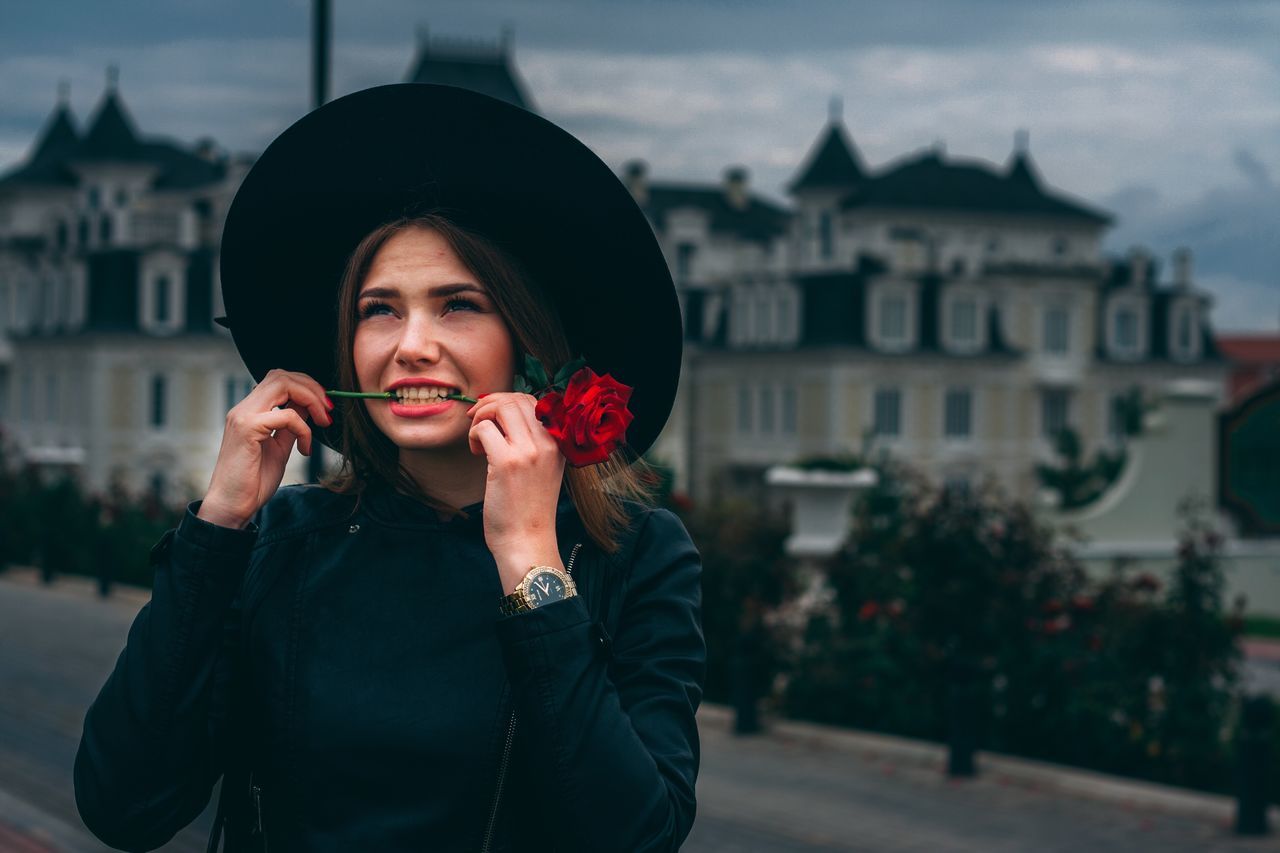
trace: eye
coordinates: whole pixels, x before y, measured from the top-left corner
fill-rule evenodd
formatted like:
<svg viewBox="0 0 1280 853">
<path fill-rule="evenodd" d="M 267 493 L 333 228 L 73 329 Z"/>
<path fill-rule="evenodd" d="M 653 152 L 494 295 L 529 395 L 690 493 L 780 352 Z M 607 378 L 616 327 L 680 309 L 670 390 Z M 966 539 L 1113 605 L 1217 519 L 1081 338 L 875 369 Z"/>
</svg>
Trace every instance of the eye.
<svg viewBox="0 0 1280 853">
<path fill-rule="evenodd" d="M 445 304 L 445 312 L 447 313 L 460 306 L 467 310 L 476 311 L 482 310 L 479 304 L 473 300 L 458 296 L 453 296 L 448 299 Z"/>
<path fill-rule="evenodd" d="M 357 318 L 363 320 L 377 313 L 382 313 L 383 308 L 390 313 L 391 308 L 388 303 L 375 299 L 371 299 L 360 304 L 357 309 Z"/>
</svg>

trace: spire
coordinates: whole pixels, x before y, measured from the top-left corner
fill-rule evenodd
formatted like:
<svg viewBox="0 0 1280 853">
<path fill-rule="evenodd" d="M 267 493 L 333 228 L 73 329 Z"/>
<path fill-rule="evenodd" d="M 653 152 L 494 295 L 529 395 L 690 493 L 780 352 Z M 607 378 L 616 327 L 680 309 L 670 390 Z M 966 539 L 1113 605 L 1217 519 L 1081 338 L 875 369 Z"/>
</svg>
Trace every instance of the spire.
<svg viewBox="0 0 1280 853">
<path fill-rule="evenodd" d="M 859 161 L 858 153 L 839 116 L 840 101 L 835 96 L 829 104 L 829 119 L 825 129 L 811 148 L 797 176 L 788 186 L 790 192 L 819 188 L 848 188 L 863 181 L 865 172 Z"/>
<path fill-rule="evenodd" d="M 108 69 L 108 87 L 77 153 L 78 156 L 106 159 L 133 159 L 140 154 L 138 138 L 132 122 L 117 91 L 118 71 L 114 66 Z"/>
<path fill-rule="evenodd" d="M 113 94 L 118 90 L 119 74 L 119 67 L 113 64 L 106 67 L 106 87 L 108 92 Z"/>
<path fill-rule="evenodd" d="M 829 104 L 829 123 L 834 124 L 842 122 L 842 98 L 838 95 L 832 95 Z"/>
<path fill-rule="evenodd" d="M 65 80 L 60 82 L 58 102 L 56 107 L 34 146 L 29 161 L 34 162 L 52 159 L 64 154 L 76 145 L 80 139 L 75 127 L 68 103 L 69 93 L 69 84 Z"/>
<path fill-rule="evenodd" d="M 1029 149 L 1029 131 L 1025 129 L 1019 129 L 1015 132 L 1014 149 L 1010 156 L 1007 168 L 1007 177 L 1010 181 L 1034 187 L 1039 187 L 1039 179 L 1038 170 L 1032 161 Z"/>
<path fill-rule="evenodd" d="M 57 103 L 60 109 L 65 109 L 69 107 L 70 99 L 70 80 L 66 78 L 61 78 L 58 83 L 57 96 Z"/>
</svg>

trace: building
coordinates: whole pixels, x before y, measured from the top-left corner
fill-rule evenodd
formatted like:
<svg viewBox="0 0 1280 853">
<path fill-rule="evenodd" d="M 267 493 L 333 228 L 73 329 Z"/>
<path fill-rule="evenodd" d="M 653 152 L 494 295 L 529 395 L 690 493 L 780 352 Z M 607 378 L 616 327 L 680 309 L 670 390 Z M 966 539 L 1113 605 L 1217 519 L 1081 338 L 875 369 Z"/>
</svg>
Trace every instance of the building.
<svg viewBox="0 0 1280 853">
<path fill-rule="evenodd" d="M 1038 489 L 1033 465 L 1052 459 L 1056 432 L 1073 427 L 1089 447 L 1123 441 L 1122 399 L 1134 387 L 1151 395 L 1173 377 L 1207 379 L 1221 385 L 1226 371 L 1208 326 L 1209 296 L 1193 287 L 1190 252 L 1175 254 L 1172 281 L 1162 283 L 1155 260 L 1139 249 L 1122 259 L 1104 259 L 1100 246 L 1111 217 L 1050 187 L 1039 174 L 1022 133 L 1005 166 L 947 157 L 939 148 L 918 152 L 874 170 L 865 166 L 843 122 L 833 114 L 789 186 L 791 206 L 784 210 L 751 194 L 744 168 L 729 169 L 720 186 L 669 185 L 648 181 L 643 164 L 629 164 L 623 176 L 649 215 L 677 278 L 686 324 L 688 355 L 676 414 L 655 452 L 678 470 L 678 481 L 696 500 L 760 489 L 764 469 L 776 463 L 884 449 L 917 465 L 937 483 L 969 487 L 991 475 L 1013 496 L 1030 499 Z"/>
<path fill-rule="evenodd" d="M 80 130 L 63 96 L 24 163 L 0 177 L 0 412 L 0 417 L 28 460 L 49 468 L 70 470 L 95 492 L 115 487 L 176 501 L 203 490 L 213 467 L 226 411 L 252 387 L 227 333 L 211 321 L 221 313 L 217 252 L 223 217 L 248 163 L 229 157 L 207 139 L 189 147 L 139 134 L 111 74 L 105 91 L 86 127 Z"/>
<path fill-rule="evenodd" d="M 652 181 L 642 163 L 628 164 L 621 175 L 652 223 L 677 282 L 686 329 L 686 356 L 677 405 L 653 455 L 676 469 L 678 486 L 699 500 L 762 488 L 764 468 L 782 462 L 883 448 L 914 463 L 938 482 L 970 485 L 990 474 L 1018 498 L 1035 494 L 1034 463 L 1051 458 L 1055 433 L 1072 426 L 1090 448 L 1124 439 L 1120 402 L 1134 387 L 1152 392 L 1172 378 L 1206 379 L 1222 385 L 1227 369 L 1208 326 L 1209 298 L 1193 286 L 1190 253 L 1178 251 L 1167 281 L 1146 251 L 1105 259 L 1099 246 L 1111 217 L 1054 189 L 1039 175 L 1023 134 L 1005 165 L 954 158 L 935 147 L 873 169 L 864 162 L 840 116 L 832 114 L 797 170 L 784 206 L 753 192 L 745 167 L 728 168 L 718 184 Z M 113 83 L 82 134 L 64 103 L 58 106 L 23 165 L 0 177 L 0 333 L 0 414 L 34 462 L 76 469 L 95 490 L 114 482 L 184 498 L 202 491 L 216 457 L 225 412 L 252 387 L 227 333 L 210 320 L 220 314 L 216 253 L 226 208 L 249 164 L 202 142 L 191 148 L 139 136 Z M 421 39 L 408 79 L 467 86 L 534 108 L 512 62 L 510 34 L 495 44 Z"/>
<path fill-rule="evenodd" d="M 1231 365 L 1228 393 L 1230 401 L 1239 402 L 1259 390 L 1270 382 L 1280 379 L 1280 334 L 1223 334 L 1216 338 L 1215 344 L 1223 356 Z"/>
</svg>

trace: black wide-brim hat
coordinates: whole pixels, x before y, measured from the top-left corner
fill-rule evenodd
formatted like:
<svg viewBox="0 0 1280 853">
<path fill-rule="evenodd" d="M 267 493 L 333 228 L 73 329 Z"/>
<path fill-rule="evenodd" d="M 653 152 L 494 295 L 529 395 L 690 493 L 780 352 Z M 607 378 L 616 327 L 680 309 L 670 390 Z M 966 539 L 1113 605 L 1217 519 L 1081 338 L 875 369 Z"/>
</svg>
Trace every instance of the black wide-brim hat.
<svg viewBox="0 0 1280 853">
<path fill-rule="evenodd" d="M 348 258 L 363 237 L 380 225 L 404 216 L 434 211 L 496 242 L 517 258 L 557 307 L 572 353 L 584 357 L 589 367 L 634 388 L 626 446 L 638 457 L 654 443 L 673 407 L 680 368 L 682 327 L 675 287 L 651 226 L 625 186 L 597 156 L 572 135 L 534 113 L 481 94 L 455 87 L 413 83 L 381 86 L 341 97 L 300 119 L 271 143 L 247 174 L 228 212 L 221 246 L 221 281 L 228 328 L 249 371 L 259 382 L 273 367 L 306 373 L 328 388 L 336 388 L 337 293 Z M 334 426 L 315 434 L 331 447 L 338 441 L 337 410 Z"/>
</svg>

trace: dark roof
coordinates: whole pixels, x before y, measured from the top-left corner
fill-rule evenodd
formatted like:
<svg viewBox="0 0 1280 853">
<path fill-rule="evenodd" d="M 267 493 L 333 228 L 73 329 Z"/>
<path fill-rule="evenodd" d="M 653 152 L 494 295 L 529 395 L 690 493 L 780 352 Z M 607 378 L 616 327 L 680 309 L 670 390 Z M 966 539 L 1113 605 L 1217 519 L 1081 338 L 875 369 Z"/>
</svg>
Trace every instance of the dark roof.
<svg viewBox="0 0 1280 853">
<path fill-rule="evenodd" d="M 60 106 L 36 145 L 34 153 L 28 162 L 0 177 L 0 186 L 37 184 L 73 187 L 79 183 L 79 177 L 68 167 L 69 163 L 99 160 L 124 161 L 150 164 L 160 167 L 153 186 L 158 189 L 177 189 L 201 186 L 223 179 L 226 173 L 225 163 L 204 158 L 171 141 L 139 138 L 119 96 L 112 89 L 105 97 L 84 137 L 78 137 L 66 108 Z"/>
<path fill-rule="evenodd" d="M 26 162 L 0 176 L 0 186 L 24 184 L 75 186 L 76 176 L 62 165 L 65 154 L 80 142 L 69 109 L 60 103 L 33 146 L 33 151 Z"/>
<path fill-rule="evenodd" d="M 86 160 L 136 160 L 145 159 L 145 153 L 123 104 L 114 90 L 109 90 L 90 123 L 88 131 L 72 154 L 73 159 Z"/>
<path fill-rule="evenodd" d="M 819 188 L 843 188 L 857 185 L 865 178 L 865 171 L 860 164 L 856 149 L 840 123 L 833 122 L 828 125 L 825 133 L 813 147 L 798 175 L 788 186 L 790 192 Z"/>
<path fill-rule="evenodd" d="M 710 228 L 713 232 L 728 233 L 748 241 L 765 242 L 785 233 L 790 216 L 789 212 L 778 206 L 750 195 L 746 206 L 740 209 L 731 206 L 723 187 L 679 184 L 651 184 L 647 190 L 647 202 L 641 206 L 652 223 L 662 228 L 668 212 L 683 208 L 696 208 L 709 214 Z"/>
<path fill-rule="evenodd" d="M 65 104 L 60 104 L 36 144 L 30 159 L 34 161 L 59 156 L 77 144 L 80 140 L 69 110 Z"/>
<path fill-rule="evenodd" d="M 455 86 L 491 96 L 528 110 L 537 111 L 513 64 L 505 41 L 496 46 L 464 42 L 429 42 L 424 39 L 405 82 L 430 83 Z"/>
<path fill-rule="evenodd" d="M 180 189 L 200 186 L 216 182 L 224 178 L 226 174 L 226 166 L 224 161 L 211 162 L 172 143 L 163 141 L 149 141 L 141 144 L 147 161 L 162 165 L 162 170 L 153 185 L 157 189 Z"/>
<path fill-rule="evenodd" d="M 905 160 L 866 180 L 846 196 L 842 203 L 842 209 L 870 207 L 945 209 L 996 213 L 1049 215 L 1080 220 L 1101 225 L 1112 221 L 1109 215 L 1042 188 L 1026 154 L 1017 154 L 1009 171 L 1003 175 L 988 164 L 978 161 L 944 162 L 937 151 L 931 150 Z"/>
</svg>

